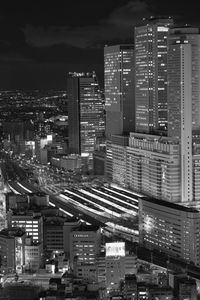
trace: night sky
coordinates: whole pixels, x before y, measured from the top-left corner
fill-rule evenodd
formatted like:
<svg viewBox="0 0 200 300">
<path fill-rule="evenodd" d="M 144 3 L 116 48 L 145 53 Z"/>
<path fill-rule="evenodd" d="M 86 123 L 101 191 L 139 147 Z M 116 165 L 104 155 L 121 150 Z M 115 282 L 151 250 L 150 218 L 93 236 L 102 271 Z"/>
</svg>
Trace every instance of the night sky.
<svg viewBox="0 0 200 300">
<path fill-rule="evenodd" d="M 200 18 L 198 4 L 198 0 L 183 1 L 177 0 L 170 0 L 166 1 L 160 0 L 98 0 L 83 0 L 47 1 L 43 0 L 39 1 L 7 1 L 0 1 L 0 90 L 7 89 L 65 89 L 67 72 L 72 71 L 89 71 L 96 70 L 100 83 L 103 84 L 103 49 L 105 44 L 109 45 L 119 43 L 133 42 L 133 27 L 137 24 L 145 17 L 162 15 L 171 16 L 175 19 L 178 24 L 183 24 L 200 25 Z"/>
</svg>

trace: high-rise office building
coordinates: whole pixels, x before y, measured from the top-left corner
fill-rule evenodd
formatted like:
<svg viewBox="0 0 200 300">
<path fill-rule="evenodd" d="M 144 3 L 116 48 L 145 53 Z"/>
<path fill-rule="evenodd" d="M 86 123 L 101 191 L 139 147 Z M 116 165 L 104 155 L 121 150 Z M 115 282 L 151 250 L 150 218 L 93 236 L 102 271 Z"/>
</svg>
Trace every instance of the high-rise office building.
<svg viewBox="0 0 200 300">
<path fill-rule="evenodd" d="M 106 118 L 106 135 L 107 139 L 110 139 L 111 135 L 116 134 L 121 135 L 130 131 L 134 131 L 135 120 L 134 101 L 134 54 L 133 45 L 124 45 L 106 46 L 104 49 L 104 83 Z"/>
<path fill-rule="evenodd" d="M 181 176 L 182 202 L 192 201 L 194 199 L 193 186 L 193 170 L 192 155 L 194 154 L 192 136 L 195 135 L 199 135 L 200 131 L 200 49 L 200 39 L 199 28 L 185 27 L 174 27 L 169 30 L 168 45 L 168 65 L 167 69 L 168 79 L 168 136 L 177 136 L 180 140 L 181 150 Z"/>
<path fill-rule="evenodd" d="M 139 26 L 135 26 L 135 98 L 136 120 L 136 132 L 166 134 L 167 132 L 167 120 L 168 122 L 167 109 L 167 37 L 170 26 L 174 24 L 172 18 L 151 18 Z"/>
<path fill-rule="evenodd" d="M 175 26 L 169 29 L 168 46 L 168 71 L 167 69 L 168 77 L 168 107 L 169 113 L 168 117 L 169 121 L 169 127 L 168 132 L 169 136 L 181 136 L 181 127 L 182 123 L 180 120 L 181 105 L 183 105 L 183 99 L 187 91 L 187 102 L 191 103 L 192 115 L 189 119 L 189 110 L 187 117 L 188 121 L 191 123 L 193 133 L 197 133 L 200 129 L 200 79 L 200 32 L 198 28 L 188 26 L 182 27 L 175 27 Z M 187 69 L 186 62 L 187 60 L 191 69 Z M 180 82 L 177 81 L 181 78 Z M 186 74 L 183 74 L 185 70 Z"/>
<path fill-rule="evenodd" d="M 83 155 L 86 154 L 89 156 L 90 162 L 92 159 L 92 155 L 95 149 L 95 147 L 98 138 L 103 136 L 105 130 L 104 109 L 104 105 L 99 86 L 96 75 L 93 71 L 93 73 L 69 73 L 67 80 L 67 90 L 69 102 L 68 103 L 68 112 L 69 134 L 69 149 L 70 153 L 74 153 Z"/>
<path fill-rule="evenodd" d="M 132 44 L 121 44 L 123 45 L 106 46 L 104 49 L 104 88 L 105 98 L 106 120 L 106 156 L 105 173 L 108 178 L 112 179 L 112 168 L 113 164 L 112 159 L 112 148 L 111 143 L 112 135 L 126 135 L 131 131 L 135 131 L 135 110 L 134 87 L 134 48 Z"/>
</svg>

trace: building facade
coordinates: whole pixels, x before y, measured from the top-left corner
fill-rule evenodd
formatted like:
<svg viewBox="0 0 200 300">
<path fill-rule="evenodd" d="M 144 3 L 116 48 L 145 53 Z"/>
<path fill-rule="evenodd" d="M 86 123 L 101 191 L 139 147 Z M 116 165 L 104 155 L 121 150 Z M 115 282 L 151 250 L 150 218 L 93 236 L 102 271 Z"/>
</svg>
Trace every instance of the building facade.
<svg viewBox="0 0 200 300">
<path fill-rule="evenodd" d="M 177 27 L 170 29 L 168 41 L 168 136 L 176 136 L 180 138 L 181 152 L 181 171 L 182 193 L 182 202 L 192 201 L 194 198 L 193 186 L 197 184 L 192 182 L 197 178 L 193 178 L 193 174 L 196 174 L 193 169 L 192 157 L 193 151 L 193 135 L 199 135 L 200 131 L 200 121 L 199 119 L 200 107 L 200 38 L 199 29 L 185 26 L 181 28 Z"/>
<path fill-rule="evenodd" d="M 92 159 L 92 155 L 95 149 L 95 147 L 98 138 L 104 135 L 105 128 L 104 111 L 104 105 L 102 97 L 96 75 L 93 71 L 93 73 L 69 73 L 67 80 L 67 90 L 69 102 L 68 112 L 69 136 L 69 149 L 70 153 L 83 155 L 88 153 L 90 161 Z"/>
<path fill-rule="evenodd" d="M 25 243 L 25 235 L 26 237 L 25 231 L 20 228 L 16 227 L 14 228 L 8 229 L 4 229 L 0 231 L 0 245 L 1 267 L 1 272 L 5 274 L 18 272 L 20 273 L 22 272 L 25 260 L 25 253 L 24 249 Z"/>
<path fill-rule="evenodd" d="M 40 243 L 34 243 L 32 237 L 26 237 L 25 242 L 24 250 L 25 254 L 25 269 L 29 271 L 36 272 L 42 267 L 43 259 L 43 245 Z"/>
<path fill-rule="evenodd" d="M 134 54 L 133 45 L 117 45 L 113 46 L 106 46 L 104 49 L 104 86 L 105 98 L 106 120 L 106 136 L 109 140 L 112 134 L 118 134 L 118 135 L 126 133 L 130 131 L 134 131 L 135 126 L 134 97 Z"/>
<path fill-rule="evenodd" d="M 120 139 L 113 138 L 111 146 L 112 154 L 112 178 L 113 182 L 138 192 L 144 195 L 173 202 L 177 202 L 181 201 L 181 187 L 180 164 L 180 147 L 178 139 L 138 133 L 130 133 L 130 137 L 123 140 L 125 143 Z"/>
<path fill-rule="evenodd" d="M 150 249 L 158 249 L 175 257 L 184 259 L 189 262 L 192 262 L 196 265 L 200 265 L 200 245 L 199 241 L 200 237 L 199 229 L 200 221 L 200 213 L 198 210 L 177 204 L 171 203 L 167 201 L 157 200 L 152 198 L 150 199 L 139 199 L 139 243 L 144 246 Z"/>
<path fill-rule="evenodd" d="M 70 265 L 72 269 L 77 268 L 81 269 L 81 266 L 85 267 L 86 266 L 91 266 L 92 268 L 92 265 L 96 264 L 96 256 L 100 254 L 101 248 L 101 230 L 99 227 L 82 225 L 75 229 L 74 227 L 70 233 Z M 95 267 L 95 271 L 96 273 L 96 269 Z M 92 272 L 94 272 L 93 269 Z"/>
<path fill-rule="evenodd" d="M 147 133 L 154 133 L 167 134 L 167 129 L 168 113 L 167 106 L 167 38 L 169 29 L 173 24 L 173 20 L 170 18 L 151 18 L 146 20 L 140 25 L 135 27 L 135 99 L 136 121 L 136 132 Z"/>
<path fill-rule="evenodd" d="M 9 225 L 9 226 L 14 227 L 18 226 L 19 227 L 24 228 L 27 234 L 33 237 L 33 241 L 36 242 L 43 243 L 43 219 L 41 215 L 35 215 L 34 212 L 30 212 L 29 214 L 15 214 L 11 215 L 11 219 L 8 221 Z"/>
</svg>

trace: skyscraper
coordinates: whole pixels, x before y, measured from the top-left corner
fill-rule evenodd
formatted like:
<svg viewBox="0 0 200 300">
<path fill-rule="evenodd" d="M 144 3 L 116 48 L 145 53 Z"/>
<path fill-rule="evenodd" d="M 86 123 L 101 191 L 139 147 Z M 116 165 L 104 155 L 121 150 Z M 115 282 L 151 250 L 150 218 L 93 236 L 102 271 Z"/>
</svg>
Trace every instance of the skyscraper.
<svg viewBox="0 0 200 300">
<path fill-rule="evenodd" d="M 134 54 L 133 45 L 116 45 L 114 46 L 106 46 L 104 49 L 104 80 L 105 98 L 106 120 L 106 135 L 107 139 L 111 139 L 111 135 L 120 135 L 124 134 L 134 130 L 135 119 L 134 102 Z"/>
<path fill-rule="evenodd" d="M 135 131 L 135 111 L 134 88 L 134 54 L 133 45 L 127 44 L 123 45 L 106 46 L 104 49 L 104 86 L 105 98 L 106 120 L 106 168 L 105 172 L 107 177 L 112 178 L 112 167 L 113 163 L 112 150 L 111 139 L 112 141 L 112 135 L 125 135 L 131 131 Z"/>
<path fill-rule="evenodd" d="M 152 18 L 145 21 L 142 25 L 135 27 L 135 98 L 136 120 L 136 132 L 149 133 L 166 134 L 167 130 L 167 122 L 168 118 L 167 113 L 167 35 L 170 27 L 173 23 L 172 18 Z"/>
<path fill-rule="evenodd" d="M 168 112 L 169 110 L 168 119 L 168 135 L 181 137 L 181 128 L 183 124 L 183 120 L 181 122 L 181 105 L 184 105 L 184 100 L 191 105 L 190 110 L 186 109 L 187 116 L 184 120 L 184 122 L 188 121 L 187 127 L 190 126 L 194 134 L 200 132 L 200 79 L 200 36 L 199 29 L 192 27 L 187 26 L 183 27 L 174 27 L 169 30 L 168 45 L 168 66 L 167 70 L 168 78 Z M 185 64 L 188 60 L 188 65 Z"/>
<path fill-rule="evenodd" d="M 200 38 L 199 29 L 188 26 L 178 27 L 173 25 L 172 19 L 168 18 L 156 19 L 152 18 L 143 25 L 135 28 L 135 91 L 136 133 L 131 133 L 127 145 L 119 144 L 117 140 L 111 138 L 107 145 L 107 175 L 118 184 L 124 185 L 145 195 L 173 202 L 181 202 L 185 203 L 200 200 L 200 88 Z"/>
<path fill-rule="evenodd" d="M 193 191 L 193 148 L 192 135 L 199 135 L 200 131 L 200 49 L 200 39 L 199 28 L 185 27 L 175 27 L 169 30 L 168 47 L 168 126 L 168 136 L 175 136 L 179 138 L 181 147 L 181 176 L 182 202 L 191 201 L 197 197 Z"/>
<path fill-rule="evenodd" d="M 177 135 L 180 139 L 181 153 L 181 181 L 182 197 L 182 201 L 192 201 L 192 132 L 192 108 L 191 75 L 191 45 L 187 44 L 177 44 L 179 45 L 174 45 L 169 53 L 169 64 L 168 62 L 169 70 L 169 134 Z"/>
<path fill-rule="evenodd" d="M 105 128 L 103 99 L 102 99 L 97 78 L 95 72 L 91 73 L 69 73 L 67 80 L 67 90 L 69 102 L 68 103 L 69 138 L 69 149 L 70 153 L 74 153 L 82 155 L 86 154 L 89 155 L 90 162 L 92 159 L 92 155 L 95 148 L 96 142 L 98 137 L 102 137 L 104 133 Z"/>
</svg>

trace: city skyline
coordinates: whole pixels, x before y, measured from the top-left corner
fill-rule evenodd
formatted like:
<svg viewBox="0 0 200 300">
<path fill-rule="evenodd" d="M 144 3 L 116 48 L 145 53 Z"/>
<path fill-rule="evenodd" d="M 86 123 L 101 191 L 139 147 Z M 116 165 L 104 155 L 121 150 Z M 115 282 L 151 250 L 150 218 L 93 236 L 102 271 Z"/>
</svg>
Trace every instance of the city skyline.
<svg viewBox="0 0 200 300">
<path fill-rule="evenodd" d="M 193 5 L 153 0 L 125 0 L 94 3 L 89 0 L 75 1 L 55 6 L 42 2 L 41 6 L 20 4 L 15 6 L 3 5 L 1 21 L 10 23 L 1 40 L 0 55 L 4 69 L 0 67 L 0 91 L 6 83 L 10 87 L 0 92 L 0 290 L 0 294 L 9 299 L 75 299 L 122 300 L 157 299 L 161 300 L 200 299 L 200 91 L 200 24 Z M 1 73 L 9 69 L 1 81 Z"/>
<path fill-rule="evenodd" d="M 40 6 L 36 4 L 29 4 L 24 2 L 9 4 L 5 3 L 1 4 L 1 27 L 0 38 L 1 42 L 0 59 L 1 68 L 0 77 L 0 89 L 31 89 L 46 88 L 61 89 L 65 88 L 66 79 L 66 75 L 69 71 L 84 72 L 95 71 L 102 87 L 103 85 L 103 49 L 106 44 L 110 45 L 124 43 L 133 43 L 134 28 L 143 18 L 153 16 L 163 15 L 172 16 L 177 23 L 186 24 L 199 25 L 197 3 L 194 1 L 187 3 L 167 1 L 130 1 L 126 0 L 93 2 L 89 0 L 83 2 L 77 0 L 75 1 L 61 1 L 59 5 L 42 2 Z"/>
</svg>

